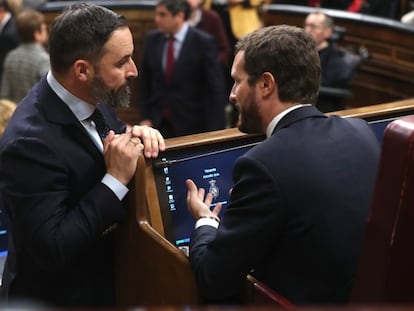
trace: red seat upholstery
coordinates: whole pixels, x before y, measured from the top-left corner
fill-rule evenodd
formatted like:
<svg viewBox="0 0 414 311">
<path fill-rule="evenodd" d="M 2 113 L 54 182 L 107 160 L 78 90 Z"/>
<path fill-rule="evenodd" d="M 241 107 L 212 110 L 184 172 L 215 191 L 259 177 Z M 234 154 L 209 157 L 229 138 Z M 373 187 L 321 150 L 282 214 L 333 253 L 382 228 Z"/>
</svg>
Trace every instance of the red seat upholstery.
<svg viewBox="0 0 414 311">
<path fill-rule="evenodd" d="M 414 162 L 414 117 L 407 117 L 391 122 L 385 129 L 377 180 L 369 219 L 361 252 L 360 260 L 350 301 L 352 303 L 399 303 L 414 302 Z"/>
<path fill-rule="evenodd" d="M 248 301 L 246 302 L 250 305 L 268 305 L 277 306 L 281 307 L 286 310 L 293 310 L 298 307 L 284 297 L 280 295 L 272 289 L 249 274 L 247 277 L 248 285 L 248 291 L 246 297 Z"/>
</svg>

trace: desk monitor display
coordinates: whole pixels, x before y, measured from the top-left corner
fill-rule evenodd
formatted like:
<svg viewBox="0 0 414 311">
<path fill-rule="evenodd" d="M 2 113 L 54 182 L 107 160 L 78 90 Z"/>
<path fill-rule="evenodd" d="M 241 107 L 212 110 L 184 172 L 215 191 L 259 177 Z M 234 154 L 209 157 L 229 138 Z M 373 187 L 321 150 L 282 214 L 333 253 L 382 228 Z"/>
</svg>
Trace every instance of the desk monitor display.
<svg viewBox="0 0 414 311">
<path fill-rule="evenodd" d="M 214 199 L 212 205 L 222 202 L 222 213 L 228 204 L 230 199 L 229 192 L 233 185 L 232 172 L 233 166 L 236 159 L 259 142 L 260 138 L 250 138 L 237 141 L 232 141 L 224 143 L 205 146 L 203 151 L 199 148 L 185 148 L 178 150 L 167 151 L 162 154 L 158 160 L 153 163 L 153 169 L 156 185 L 165 235 L 170 242 L 188 254 L 188 248 L 190 240 L 190 235 L 194 228 L 195 221 L 187 209 L 186 199 L 187 193 L 185 182 L 188 178 L 192 179 L 198 187 L 204 188 L 208 192 L 212 192 Z"/>
<path fill-rule="evenodd" d="M 242 140 L 208 145 L 170 150 L 163 153 L 158 160 L 154 161 L 152 165 L 155 179 L 158 198 L 166 238 L 173 244 L 187 253 L 191 235 L 195 222 L 192 216 L 187 209 L 186 200 L 187 191 L 185 181 L 188 178 L 192 179 L 198 187 L 202 187 L 214 195 L 213 206 L 219 202 L 223 204 L 222 213 L 230 201 L 229 190 L 233 187 L 232 171 L 235 160 L 263 139 L 259 137 Z M 368 121 L 381 143 L 384 130 L 389 123 L 397 118 Z"/>
</svg>

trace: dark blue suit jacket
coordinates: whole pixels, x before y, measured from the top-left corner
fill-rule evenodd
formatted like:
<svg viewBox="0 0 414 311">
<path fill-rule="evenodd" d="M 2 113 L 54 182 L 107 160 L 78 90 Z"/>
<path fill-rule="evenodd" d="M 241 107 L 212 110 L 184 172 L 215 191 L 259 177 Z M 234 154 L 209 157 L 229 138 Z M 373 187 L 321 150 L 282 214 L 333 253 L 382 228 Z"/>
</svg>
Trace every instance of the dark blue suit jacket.
<svg viewBox="0 0 414 311">
<path fill-rule="evenodd" d="M 4 26 L 1 32 L 0 33 L 0 84 L 1 82 L 2 75 L 4 64 L 4 60 L 8 53 L 13 49 L 17 47 L 20 41 L 17 33 L 16 26 L 16 22 L 14 17 L 12 16 L 9 20 Z"/>
<path fill-rule="evenodd" d="M 145 40 L 143 55 L 138 80 L 139 111 L 141 119 L 151 119 L 154 127 L 159 128 L 162 116 L 163 106 L 168 102 L 171 107 L 172 118 L 171 122 L 174 128 L 175 136 L 178 136 L 214 130 L 223 129 L 225 125 L 224 118 L 224 106 L 227 101 L 227 97 L 223 71 L 219 61 L 217 45 L 213 37 L 206 33 L 190 27 L 183 43 L 178 58 L 175 62 L 171 80 L 168 84 L 162 66 L 163 51 L 166 40 L 165 34 L 156 30 L 149 32 Z"/>
<path fill-rule="evenodd" d="M 197 281 L 204 296 L 214 302 L 234 302 L 244 283 L 247 274 L 251 273 L 282 295 L 297 304 L 333 304 L 346 302 L 351 287 L 375 182 L 379 155 L 379 143 L 366 122 L 358 119 L 343 119 L 335 116 L 327 117 L 313 107 L 304 107 L 293 111 L 284 116 L 271 136 L 237 160 L 234 169 L 235 184 L 231 196 L 231 202 L 225 211 L 218 230 L 208 226 L 202 226 L 195 230 L 191 238 L 190 257 Z"/>
<path fill-rule="evenodd" d="M 123 205 L 112 191 L 100 181 L 106 172 L 104 158 L 84 128 L 69 109 L 51 89 L 44 78 L 31 90 L 29 94 L 18 106 L 0 142 L 0 189 L 7 205 L 11 234 L 9 242 L 9 252 L 3 277 L 2 296 L 11 300 L 26 299 L 57 306 L 91 306 L 110 305 L 114 304 L 113 279 L 113 232 L 114 224 L 122 220 L 125 214 Z M 122 132 L 126 130 L 109 106 L 103 105 L 101 110 L 105 116 L 110 127 L 116 132 Z"/>
</svg>

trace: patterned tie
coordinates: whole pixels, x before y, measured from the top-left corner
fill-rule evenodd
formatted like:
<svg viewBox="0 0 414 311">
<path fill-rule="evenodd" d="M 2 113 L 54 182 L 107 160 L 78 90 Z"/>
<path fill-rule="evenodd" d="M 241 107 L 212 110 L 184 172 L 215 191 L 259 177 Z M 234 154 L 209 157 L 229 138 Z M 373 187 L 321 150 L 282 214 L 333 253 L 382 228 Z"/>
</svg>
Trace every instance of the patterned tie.
<svg viewBox="0 0 414 311">
<path fill-rule="evenodd" d="M 172 35 L 168 38 L 167 51 L 166 67 L 165 74 L 166 79 L 168 82 L 171 78 L 172 72 L 173 72 L 174 62 L 175 61 L 174 56 L 174 36 Z"/>
<path fill-rule="evenodd" d="M 110 130 L 106 122 L 104 117 L 101 112 L 97 109 L 95 109 L 95 110 L 89 119 L 93 121 L 95 125 L 97 131 L 102 141 L 104 140 L 107 135 L 108 135 Z"/>
</svg>

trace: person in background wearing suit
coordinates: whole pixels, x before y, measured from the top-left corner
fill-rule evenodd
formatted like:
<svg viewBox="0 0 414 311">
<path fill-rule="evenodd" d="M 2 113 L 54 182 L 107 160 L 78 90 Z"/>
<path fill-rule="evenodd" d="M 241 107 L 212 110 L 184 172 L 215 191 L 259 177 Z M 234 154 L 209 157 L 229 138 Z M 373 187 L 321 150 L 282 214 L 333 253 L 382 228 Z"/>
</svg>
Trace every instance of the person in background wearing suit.
<svg viewBox="0 0 414 311">
<path fill-rule="evenodd" d="M 343 59 L 343 56 L 341 52 L 330 40 L 334 27 L 334 23 L 332 18 L 324 13 L 319 11 L 316 11 L 309 14 L 306 18 L 304 26 L 305 31 L 311 35 L 315 41 L 320 58 L 321 66 L 321 85 L 329 87 L 348 87 L 349 83 L 346 66 L 347 66 Z"/>
<path fill-rule="evenodd" d="M 188 190 L 187 201 L 189 210 L 197 221 L 191 237 L 190 259 L 197 283 L 208 303 L 237 303 L 249 273 L 295 304 L 346 304 L 351 288 L 375 182 L 380 149 L 377 139 L 367 123 L 360 119 L 348 119 L 323 114 L 313 106 L 318 94 L 320 70 L 319 56 L 313 39 L 299 27 L 282 25 L 268 27 L 251 33 L 238 42 L 232 72 L 234 84 L 229 98 L 239 110 L 238 128 L 245 133 L 265 133 L 267 138 L 238 159 L 234 165 L 234 186 L 231 193 L 231 200 L 220 220 L 217 216 L 222 204 L 216 204 L 211 211 L 212 194 L 208 193 L 204 198 L 204 189 L 198 189 L 192 180 L 186 180 Z"/>
<path fill-rule="evenodd" d="M 34 84 L 40 80 L 48 71 L 50 67 L 49 62 L 49 55 L 44 46 L 47 42 L 48 38 L 47 26 L 43 14 L 34 10 L 26 10 L 19 13 L 16 19 L 16 23 L 19 36 L 22 42 L 17 48 L 9 52 L 5 59 L 3 71 L 2 82 L 0 88 L 0 97 L 7 98 L 17 103 L 24 97 Z"/>
<path fill-rule="evenodd" d="M 0 86 L 1 84 L 1 78 L 3 70 L 3 66 L 4 60 L 7 54 L 13 49 L 17 47 L 20 41 L 17 33 L 15 17 L 13 16 L 8 4 L 8 0 L 0 0 Z"/>
<path fill-rule="evenodd" d="M 190 6 L 186 0 L 161 0 L 156 4 L 155 21 L 157 29 L 149 32 L 145 40 L 138 84 L 138 110 L 141 116 L 141 124 L 155 127 L 160 130 L 164 137 L 172 137 L 222 129 L 225 125 L 225 116 L 224 107 L 227 101 L 225 91 L 224 74 L 219 59 L 218 49 L 215 40 L 211 35 L 190 26 L 187 21 L 190 13 Z"/>
<path fill-rule="evenodd" d="M 321 86 L 340 89 L 350 89 L 352 76 L 350 72 L 349 66 L 344 59 L 344 52 L 337 48 L 334 43 L 330 40 L 334 29 L 334 23 L 331 17 L 320 11 L 316 11 L 309 14 L 306 18 L 304 26 L 305 31 L 311 35 L 316 42 L 321 64 Z M 318 99 L 317 106 L 321 111 L 326 112 L 340 110 L 344 108 L 341 104 L 342 98 L 337 98 L 323 94 L 320 94 Z"/>
<path fill-rule="evenodd" d="M 188 0 L 191 7 L 191 12 L 189 20 L 190 25 L 211 34 L 216 40 L 219 50 L 219 55 L 223 70 L 225 79 L 226 95 L 230 92 L 232 81 L 230 74 L 230 64 L 233 57 L 233 50 L 230 46 L 225 27 L 221 18 L 215 10 L 203 8 L 203 0 Z M 233 111 L 234 107 L 230 103 L 226 103 L 226 127 L 233 127 L 235 123 L 231 119 L 232 115 L 229 115 L 229 111 Z"/>
<path fill-rule="evenodd" d="M 8 254 L 3 275 L 1 291 L 2 302 L 17 303 L 21 301 L 31 301 L 47 307 L 85 307 L 114 306 L 114 231 L 126 215 L 123 199 L 128 191 L 127 185 L 135 173 L 137 159 L 144 154 L 147 158 L 156 157 L 159 151 L 165 148 L 164 140 L 157 130 L 144 126 L 127 127 L 118 119 L 112 106 L 129 104 L 129 82 L 137 76 L 137 69 L 132 59 L 134 46 L 132 36 L 125 18 L 105 8 L 91 4 L 80 3 L 69 6 L 54 20 L 49 37 L 51 71 L 37 83 L 17 107 L 0 141 L 0 191 L 5 201 L 10 230 Z"/>
<path fill-rule="evenodd" d="M 224 68 L 228 69 L 230 58 L 231 49 L 230 46 L 223 23 L 220 17 L 215 11 L 203 8 L 203 0 L 187 0 L 191 8 L 191 12 L 189 20 L 190 25 L 206 32 L 210 34 L 215 38 L 219 51 L 219 55 L 220 61 Z"/>
</svg>

